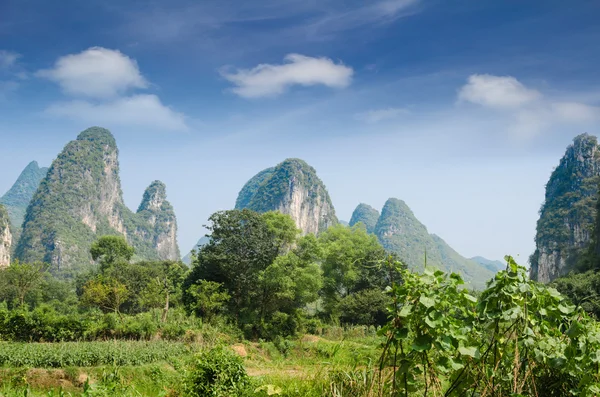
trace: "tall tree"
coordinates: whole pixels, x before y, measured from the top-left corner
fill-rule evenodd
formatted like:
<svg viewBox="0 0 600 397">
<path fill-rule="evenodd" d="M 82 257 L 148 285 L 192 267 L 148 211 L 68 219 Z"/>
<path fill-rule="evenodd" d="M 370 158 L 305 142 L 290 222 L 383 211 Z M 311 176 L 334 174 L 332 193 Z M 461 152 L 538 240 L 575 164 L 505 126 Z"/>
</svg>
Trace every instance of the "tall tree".
<svg viewBox="0 0 600 397">
<path fill-rule="evenodd" d="M 265 324 L 270 323 L 275 315 L 289 329 L 295 329 L 294 323 L 297 310 L 305 305 L 306 297 L 315 297 L 320 285 L 320 270 L 309 263 L 300 261 L 292 249 L 296 244 L 299 233 L 293 221 L 288 215 L 272 212 L 261 214 L 246 209 L 242 210 L 223 211 L 213 214 L 210 219 L 210 242 L 201 248 L 194 262 L 194 266 L 184 284 L 186 302 L 189 308 L 195 308 L 194 296 L 190 292 L 193 285 L 200 285 L 201 280 L 218 283 L 231 298 L 228 303 L 228 311 L 248 334 L 257 337 L 265 334 L 266 330 Z M 317 274 L 318 281 L 312 280 L 309 274 Z M 311 286 L 315 286 L 312 293 L 305 293 Z"/>
<path fill-rule="evenodd" d="M 98 261 L 103 270 L 119 262 L 128 262 L 134 256 L 134 248 L 129 245 L 123 236 L 110 236 L 103 236 L 93 243 L 90 249 L 90 253 L 94 261 Z"/>
<path fill-rule="evenodd" d="M 43 280 L 47 267 L 45 264 L 39 263 L 23 263 L 16 261 L 5 270 L 6 278 L 8 285 L 14 288 L 20 306 L 24 306 L 26 294 L 37 287 Z"/>
</svg>

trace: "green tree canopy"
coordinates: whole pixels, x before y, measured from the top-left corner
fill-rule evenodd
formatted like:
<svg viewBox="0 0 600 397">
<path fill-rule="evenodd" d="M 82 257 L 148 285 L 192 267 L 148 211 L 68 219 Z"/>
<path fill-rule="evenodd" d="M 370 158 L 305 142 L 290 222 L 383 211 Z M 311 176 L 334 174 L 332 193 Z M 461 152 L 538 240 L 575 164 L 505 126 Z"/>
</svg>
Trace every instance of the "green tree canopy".
<svg viewBox="0 0 600 397">
<path fill-rule="evenodd" d="M 103 269 L 111 266 L 119 262 L 128 262 L 132 257 L 134 253 L 134 248 L 129 245 L 123 236 L 102 236 L 91 245 L 90 253 L 94 261 L 98 261 Z"/>
</svg>

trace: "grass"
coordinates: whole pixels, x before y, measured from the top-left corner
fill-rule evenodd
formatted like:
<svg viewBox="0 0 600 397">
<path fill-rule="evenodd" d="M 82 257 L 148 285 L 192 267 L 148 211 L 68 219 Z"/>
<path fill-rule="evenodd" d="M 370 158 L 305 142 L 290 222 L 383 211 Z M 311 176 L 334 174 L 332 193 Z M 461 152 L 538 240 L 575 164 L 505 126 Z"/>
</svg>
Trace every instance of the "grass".
<svg viewBox="0 0 600 397">
<path fill-rule="evenodd" d="M 157 341 L 153 342 L 135 341 L 107 341 L 103 342 L 76 342 L 54 343 L 22 343 L 0 342 L 0 366 L 5 367 L 61 368 L 70 367 L 90 367 L 110 365 L 119 366 L 135 366 L 162 361 L 169 361 L 170 359 L 193 353 L 194 345 L 177 342 Z"/>
<path fill-rule="evenodd" d="M 25 396 L 87 396 L 180 396 L 181 385 L 185 377 L 187 367 L 197 352 L 207 347 L 206 343 L 110 341 L 42 344 L 0 343 L 0 393 L 0 397 Z M 271 385 L 279 390 L 280 397 L 353 396 L 367 396 L 380 352 L 381 339 L 371 332 L 354 329 L 346 331 L 339 329 L 321 336 L 308 335 L 292 340 L 281 340 L 273 342 L 245 342 L 232 345 L 229 339 L 214 342 L 225 342 L 244 358 L 246 370 L 258 385 Z M 267 391 L 256 392 L 256 397 L 267 396 Z"/>
</svg>

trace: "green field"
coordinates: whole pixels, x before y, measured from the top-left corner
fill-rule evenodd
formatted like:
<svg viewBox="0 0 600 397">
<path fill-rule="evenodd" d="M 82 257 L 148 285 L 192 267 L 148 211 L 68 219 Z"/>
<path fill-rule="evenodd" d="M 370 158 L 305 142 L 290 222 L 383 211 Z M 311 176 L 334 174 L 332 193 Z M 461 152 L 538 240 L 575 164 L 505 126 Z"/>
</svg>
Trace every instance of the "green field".
<svg viewBox="0 0 600 397">
<path fill-rule="evenodd" d="M 189 367 L 196 355 L 213 347 L 204 343 L 195 342 L 191 343 L 156 341 L 145 342 L 129 341 L 107 341 L 100 342 L 44 343 L 0 343 L 0 396 L 168 396 L 178 396 L 184 393 L 182 386 Z M 349 376 L 356 372 L 373 371 L 377 363 L 382 339 L 374 334 L 374 330 L 363 327 L 358 327 L 345 330 L 333 327 L 321 336 L 308 335 L 276 345 L 272 342 L 243 342 L 224 345 L 243 359 L 245 369 L 256 386 L 254 390 L 266 385 L 265 390 L 256 390 L 256 396 L 266 395 L 269 385 L 276 390 L 281 389 L 279 395 L 298 396 L 318 396 L 331 386 L 327 379 L 331 376 Z M 225 339 L 216 344 L 226 344 Z"/>
</svg>

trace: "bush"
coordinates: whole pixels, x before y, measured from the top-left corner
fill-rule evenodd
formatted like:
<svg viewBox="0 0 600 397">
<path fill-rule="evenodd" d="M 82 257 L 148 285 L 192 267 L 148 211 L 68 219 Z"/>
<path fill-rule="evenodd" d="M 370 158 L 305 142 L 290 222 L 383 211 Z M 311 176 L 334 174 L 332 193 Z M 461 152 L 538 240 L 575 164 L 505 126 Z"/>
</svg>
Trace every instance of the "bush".
<svg viewBox="0 0 600 397">
<path fill-rule="evenodd" d="M 237 354 L 225 347 L 221 346 L 200 354 L 197 358 L 187 377 L 185 384 L 185 389 L 186 395 L 198 397 L 240 397 L 252 395 L 252 383 L 245 370 L 242 359 Z"/>
</svg>

